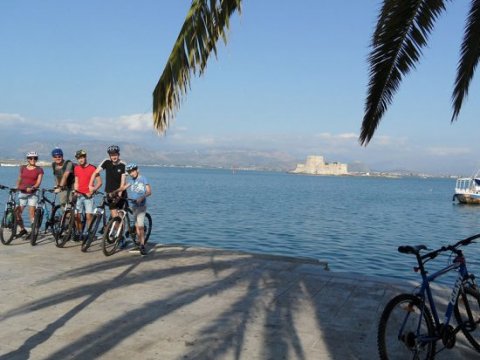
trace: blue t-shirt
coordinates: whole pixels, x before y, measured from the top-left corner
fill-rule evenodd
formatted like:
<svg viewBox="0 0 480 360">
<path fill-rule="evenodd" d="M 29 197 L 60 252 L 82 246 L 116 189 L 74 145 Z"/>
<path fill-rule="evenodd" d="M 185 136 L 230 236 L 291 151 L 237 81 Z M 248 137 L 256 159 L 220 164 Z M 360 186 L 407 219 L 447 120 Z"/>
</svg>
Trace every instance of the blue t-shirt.
<svg viewBox="0 0 480 360">
<path fill-rule="evenodd" d="M 135 200 L 144 196 L 145 196 L 146 192 L 146 187 L 149 183 L 145 176 L 140 175 L 135 179 L 129 177 L 128 182 L 130 185 L 129 189 L 128 187 L 129 193 L 129 198 L 133 199 Z M 145 206 L 146 204 L 146 198 L 139 204 L 138 205 L 136 201 L 132 201 L 131 204 L 132 207 L 136 207 Z"/>
</svg>

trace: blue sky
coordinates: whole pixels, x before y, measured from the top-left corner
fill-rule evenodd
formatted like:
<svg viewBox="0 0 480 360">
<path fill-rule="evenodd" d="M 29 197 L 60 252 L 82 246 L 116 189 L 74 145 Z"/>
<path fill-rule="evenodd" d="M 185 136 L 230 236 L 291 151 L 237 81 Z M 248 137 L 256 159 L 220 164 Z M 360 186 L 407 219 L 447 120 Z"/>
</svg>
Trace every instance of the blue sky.
<svg viewBox="0 0 480 360">
<path fill-rule="evenodd" d="M 477 75 L 472 84 L 458 122 L 450 124 L 452 89 L 468 2 L 459 1 L 447 4 L 447 10 L 438 21 L 430 42 L 418 67 L 404 81 L 371 144 L 362 148 L 358 142 L 368 78 L 367 56 L 380 2 L 367 0 L 244 1 L 241 15 L 234 15 L 226 48 L 221 44 L 218 59 L 211 58 L 204 76 L 195 80 L 166 136 L 158 137 L 151 124 L 151 95 L 189 8 L 191 1 L 130 1 L 114 0 L 71 2 L 57 0 L 32 1 L 20 0 L 14 1 L 2 0 L 0 4 L 0 126 L 0 139 L 4 144 L 12 141 L 11 133 L 19 134 L 14 144 L 43 140 L 61 145 L 62 139 L 73 135 L 79 142 L 91 139 L 122 142 L 132 141 L 153 146 L 160 151 L 172 149 L 238 148 L 285 152 L 300 159 L 310 154 L 322 154 L 330 161 L 362 161 L 375 168 L 400 168 L 441 173 L 469 173 L 480 167 L 477 142 L 480 90 Z"/>
</svg>

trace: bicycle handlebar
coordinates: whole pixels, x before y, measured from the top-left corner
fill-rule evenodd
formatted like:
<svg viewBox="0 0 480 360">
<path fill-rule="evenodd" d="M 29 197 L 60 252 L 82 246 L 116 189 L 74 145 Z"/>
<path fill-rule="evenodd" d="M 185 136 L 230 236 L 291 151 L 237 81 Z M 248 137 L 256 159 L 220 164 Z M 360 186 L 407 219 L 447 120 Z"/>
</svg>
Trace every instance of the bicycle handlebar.
<svg viewBox="0 0 480 360">
<path fill-rule="evenodd" d="M 55 192 L 55 188 L 51 189 L 47 189 L 43 188 L 39 190 L 43 191 L 41 192 L 45 192 L 54 193 Z"/>
<path fill-rule="evenodd" d="M 458 254 L 460 250 L 456 249 L 461 246 L 466 246 L 472 243 L 476 239 L 480 238 L 480 234 L 474 235 L 459 241 L 453 245 L 443 246 L 436 250 L 430 252 L 421 256 L 420 255 L 420 250 L 427 250 L 427 247 L 425 245 L 409 246 L 398 246 L 398 252 L 403 253 L 410 254 L 414 254 L 422 260 L 426 259 L 428 260 L 433 259 L 441 253 L 447 251 L 451 251 Z"/>
<path fill-rule="evenodd" d="M 11 191 L 15 191 L 14 192 L 18 191 L 18 189 L 3 185 L 0 185 L 0 190 L 5 190 L 7 189 Z"/>
</svg>

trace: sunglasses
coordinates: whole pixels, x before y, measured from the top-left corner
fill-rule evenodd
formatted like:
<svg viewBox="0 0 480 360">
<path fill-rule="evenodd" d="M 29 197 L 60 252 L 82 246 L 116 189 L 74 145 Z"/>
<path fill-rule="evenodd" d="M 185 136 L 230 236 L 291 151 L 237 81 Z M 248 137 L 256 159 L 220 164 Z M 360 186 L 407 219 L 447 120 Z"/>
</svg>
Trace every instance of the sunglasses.
<svg viewBox="0 0 480 360">
<path fill-rule="evenodd" d="M 62 158 L 63 156 L 58 155 L 56 156 L 52 156 L 55 158 Z"/>
<path fill-rule="evenodd" d="M 27 157 L 28 160 L 36 160 L 34 161 L 38 160 L 38 157 Z"/>
</svg>

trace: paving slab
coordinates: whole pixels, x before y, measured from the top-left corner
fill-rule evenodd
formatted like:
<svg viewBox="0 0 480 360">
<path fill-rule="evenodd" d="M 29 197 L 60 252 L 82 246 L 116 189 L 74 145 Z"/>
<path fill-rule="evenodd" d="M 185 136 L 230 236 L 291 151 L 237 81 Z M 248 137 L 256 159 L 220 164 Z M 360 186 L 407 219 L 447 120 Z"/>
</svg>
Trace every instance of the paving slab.
<svg viewBox="0 0 480 360">
<path fill-rule="evenodd" d="M 376 348 L 376 330 L 379 317 L 387 301 L 397 293 L 413 289 L 414 284 L 410 282 L 339 273 L 327 270 L 327 263 L 313 259 L 270 256 L 172 244 L 149 246 L 148 256 L 121 251 L 107 258 L 103 254 L 97 241 L 87 253 L 81 253 L 79 243 L 70 242 L 64 249 L 56 248 L 51 237 L 43 236 L 35 247 L 22 240 L 14 240 L 10 246 L 0 246 L 0 325 L 0 359 L 175 359 L 272 359 L 378 359 Z M 467 359 L 480 358 L 469 346 L 463 336 L 459 334 L 456 348 L 439 353 L 437 359 Z M 439 286 L 436 293 L 442 295 L 446 291 Z"/>
</svg>

